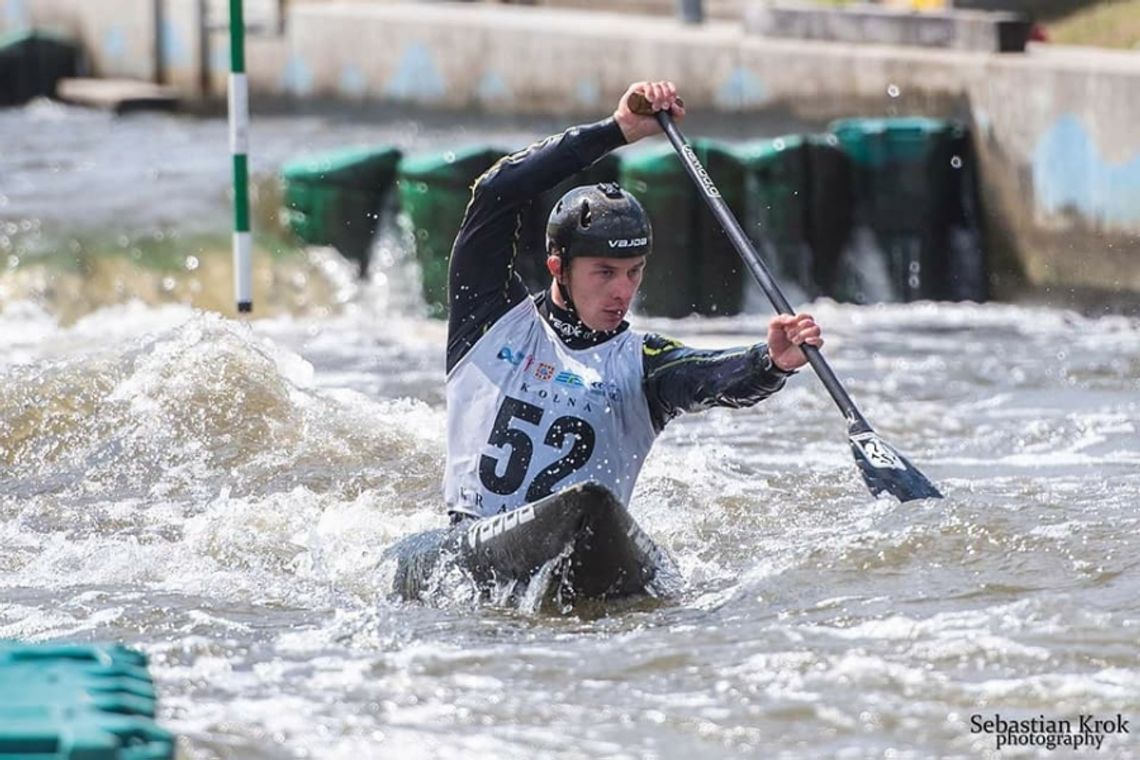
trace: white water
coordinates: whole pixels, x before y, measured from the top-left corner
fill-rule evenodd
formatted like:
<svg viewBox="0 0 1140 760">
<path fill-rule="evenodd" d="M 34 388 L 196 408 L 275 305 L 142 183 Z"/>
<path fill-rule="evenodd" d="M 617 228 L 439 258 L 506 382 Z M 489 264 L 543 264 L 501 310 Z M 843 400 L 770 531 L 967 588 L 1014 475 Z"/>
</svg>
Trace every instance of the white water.
<svg viewBox="0 0 1140 760">
<path fill-rule="evenodd" d="M 383 282 L 356 289 L 324 258 L 305 268 L 312 288 L 327 278 L 340 299 L 322 311 L 303 309 L 240 323 L 176 303 L 125 299 L 61 323 L 59 302 L 6 276 L 0 330 L 0 637 L 28 640 L 122 640 L 149 653 L 161 694 L 161 722 L 178 734 L 184 757 L 888 757 L 994 757 L 994 737 L 970 733 L 970 717 L 1140 717 L 1140 517 L 1140 324 L 1130 319 L 1016 305 L 807 306 L 827 330 L 827 354 L 871 422 L 944 490 L 942 501 L 903 505 L 869 497 L 854 468 L 840 416 L 813 377 L 802 372 L 777 396 L 752 410 L 714 410 L 672 422 L 648 462 L 630 509 L 678 563 L 684 585 L 673 600 L 612 609 L 604 616 L 564 616 L 477 602 L 453 588 L 426 606 L 389 601 L 379 554 L 405 534 L 444 524 L 438 493 L 444 452 L 442 391 L 443 325 L 420 317 L 397 269 Z M 637 322 L 703 346 L 738 345 L 759 338 L 763 316 Z M 215 124 L 172 121 L 168 128 L 202 144 L 225 132 Z M 1140 750 L 1132 734 L 1107 737 L 1097 757 L 1134 757 Z M 1000 757 L 1064 756 L 1064 750 L 1013 749 Z M 36 114 L 4 114 L 10 131 Z M 118 127 L 150 132 L 147 120 Z"/>
</svg>

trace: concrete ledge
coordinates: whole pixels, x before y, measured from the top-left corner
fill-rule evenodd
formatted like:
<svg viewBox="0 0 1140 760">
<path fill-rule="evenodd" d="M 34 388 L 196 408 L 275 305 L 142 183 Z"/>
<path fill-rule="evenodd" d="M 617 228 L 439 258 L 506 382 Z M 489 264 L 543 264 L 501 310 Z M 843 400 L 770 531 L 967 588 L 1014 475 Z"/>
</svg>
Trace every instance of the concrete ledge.
<svg viewBox="0 0 1140 760">
<path fill-rule="evenodd" d="M 869 5 L 846 6 L 842 8 L 793 3 L 753 2 L 749 3 L 745 11 L 745 28 L 749 33 L 772 37 L 863 43 L 949 48 L 982 52 L 1023 52 L 1032 26 L 1028 19 L 1016 14 L 971 11 L 911 12 Z"/>
<path fill-rule="evenodd" d="M 135 80 L 123 79 L 101 79 L 71 78 L 61 80 L 57 89 L 58 99 L 74 104 L 111 111 L 118 114 L 141 110 L 175 110 L 180 102 L 177 92 L 173 89 Z"/>
</svg>

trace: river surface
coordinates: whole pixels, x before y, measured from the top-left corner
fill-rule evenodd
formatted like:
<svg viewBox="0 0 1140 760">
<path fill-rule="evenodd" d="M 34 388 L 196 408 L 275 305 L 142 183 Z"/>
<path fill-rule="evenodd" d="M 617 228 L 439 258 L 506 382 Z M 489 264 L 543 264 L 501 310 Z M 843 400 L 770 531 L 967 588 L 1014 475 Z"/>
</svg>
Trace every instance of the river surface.
<svg viewBox="0 0 1140 760">
<path fill-rule="evenodd" d="M 107 283 L 114 297 L 93 297 L 59 261 L 90 239 L 226 233 L 228 164 L 224 123 L 159 115 L 121 119 L 39 103 L 0 113 L 0 271 L 0 639 L 123 641 L 148 653 L 160 694 L 160 722 L 176 733 L 184 758 L 586 758 L 866 758 L 997 757 L 995 735 L 972 731 L 976 720 L 1140 719 L 1140 326 L 1134 318 L 1019 304 L 806 305 L 826 329 L 827 355 L 872 424 L 943 489 L 945 499 L 904 504 L 870 497 L 854 467 L 840 415 L 810 372 L 799 373 L 780 394 L 750 410 L 713 410 L 671 422 L 646 465 L 629 509 L 679 566 L 681 583 L 670 598 L 570 612 L 480 602 L 458 584 L 419 604 L 390 600 L 382 550 L 410 532 L 442 526 L 444 325 L 426 317 L 396 243 L 380 241 L 381 266 L 370 283 L 355 284 L 346 265 L 326 252 L 290 255 L 266 267 L 293 294 L 246 322 L 194 307 L 211 255 L 187 255 L 185 266 L 158 278 L 126 256 Z M 407 147 L 444 145 L 471 134 L 447 125 L 347 122 L 303 116 L 263 118 L 255 132 L 254 171 L 271 175 L 282 161 L 308 150 L 386 140 Z M 761 338 L 766 315 L 633 321 L 699 346 L 738 346 Z M 1139 723 L 1105 737 L 1100 749 L 1006 748 L 999 757 L 1137 757 Z M 494 126 L 487 141 L 521 146 L 554 125 Z"/>
</svg>

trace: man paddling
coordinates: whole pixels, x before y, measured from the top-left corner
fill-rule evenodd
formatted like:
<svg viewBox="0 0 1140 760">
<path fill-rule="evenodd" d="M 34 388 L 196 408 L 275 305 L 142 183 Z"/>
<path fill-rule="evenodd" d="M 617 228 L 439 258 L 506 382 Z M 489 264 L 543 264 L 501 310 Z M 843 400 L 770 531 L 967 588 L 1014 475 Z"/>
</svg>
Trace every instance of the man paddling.
<svg viewBox="0 0 1140 760">
<path fill-rule="evenodd" d="M 659 335 L 631 330 L 625 319 L 652 254 L 652 232 L 643 208 L 631 195 L 613 183 L 573 188 L 554 207 L 547 226 L 547 266 L 552 278 L 550 289 L 531 297 L 514 268 L 521 217 L 533 199 L 616 148 L 659 132 L 655 117 L 632 112 L 628 97 L 640 93 L 655 112 L 668 109 L 679 120 L 685 111 L 671 82 L 638 82 L 629 87 L 611 118 L 567 130 L 502 159 L 477 181 L 450 259 L 447 360 L 448 452 L 444 490 L 452 521 L 509 511 L 580 482 L 593 481 L 607 487 L 627 506 L 642 466 L 658 433 L 678 414 L 717 406 L 748 407 L 779 391 L 788 376 L 807 362 L 798 345 L 822 346 L 821 331 L 809 315 L 778 315 L 769 322 L 766 343 L 724 351 L 697 350 Z"/>
</svg>

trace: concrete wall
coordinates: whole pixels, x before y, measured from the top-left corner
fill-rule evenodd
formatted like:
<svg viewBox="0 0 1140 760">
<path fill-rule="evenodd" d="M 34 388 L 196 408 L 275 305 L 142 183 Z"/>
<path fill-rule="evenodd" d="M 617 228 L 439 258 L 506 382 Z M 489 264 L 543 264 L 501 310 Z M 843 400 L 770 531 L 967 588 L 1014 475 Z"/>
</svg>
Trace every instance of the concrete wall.
<svg viewBox="0 0 1140 760">
<path fill-rule="evenodd" d="M 100 0 L 96 2 L 83 2 L 75 0 L 0 0 L 0 29 L 7 31 L 32 27 L 52 29 L 82 41 L 94 74 L 107 77 L 129 77 L 149 79 L 153 77 L 155 66 L 155 33 L 154 0 Z"/>
<path fill-rule="evenodd" d="M 839 8 L 802 1 L 775 0 L 771 2 L 750 3 L 744 17 L 745 30 L 751 33 L 772 37 L 944 48 L 982 52 L 1024 52 L 1031 24 L 1017 14 L 954 10 L 918 12 L 867 3 L 856 3 Z"/>
<path fill-rule="evenodd" d="M 965 117 L 974 127 L 991 238 L 996 245 L 999 277 L 1019 269 L 1032 284 L 1140 292 L 1140 120 L 1140 55 L 1036 46 L 1022 56 L 769 39 L 746 35 L 738 22 L 710 22 L 695 28 L 671 19 L 485 4 L 326 2 L 290 5 L 285 38 L 257 37 L 248 41 L 248 67 L 255 93 L 299 98 L 326 97 L 397 102 L 452 109 L 495 109 L 564 115 L 567 120 L 599 117 L 609 112 L 630 79 L 671 77 L 681 85 L 690 109 L 729 111 L 784 109 L 810 118 L 920 114 Z M 81 30 L 103 73 L 149 70 L 143 33 L 149 0 L 100 0 L 98 14 L 87 0 L 38 0 L 26 15 L 57 18 Z M 223 36 L 214 36 L 210 56 L 219 93 L 229 61 Z M 168 51 L 173 80 L 183 82 L 181 57 Z M 166 0 L 183 9 L 168 16 L 181 19 L 194 0 Z M 8 24 L 21 0 L 5 0 L 8 12 L 0 21 Z"/>
</svg>

